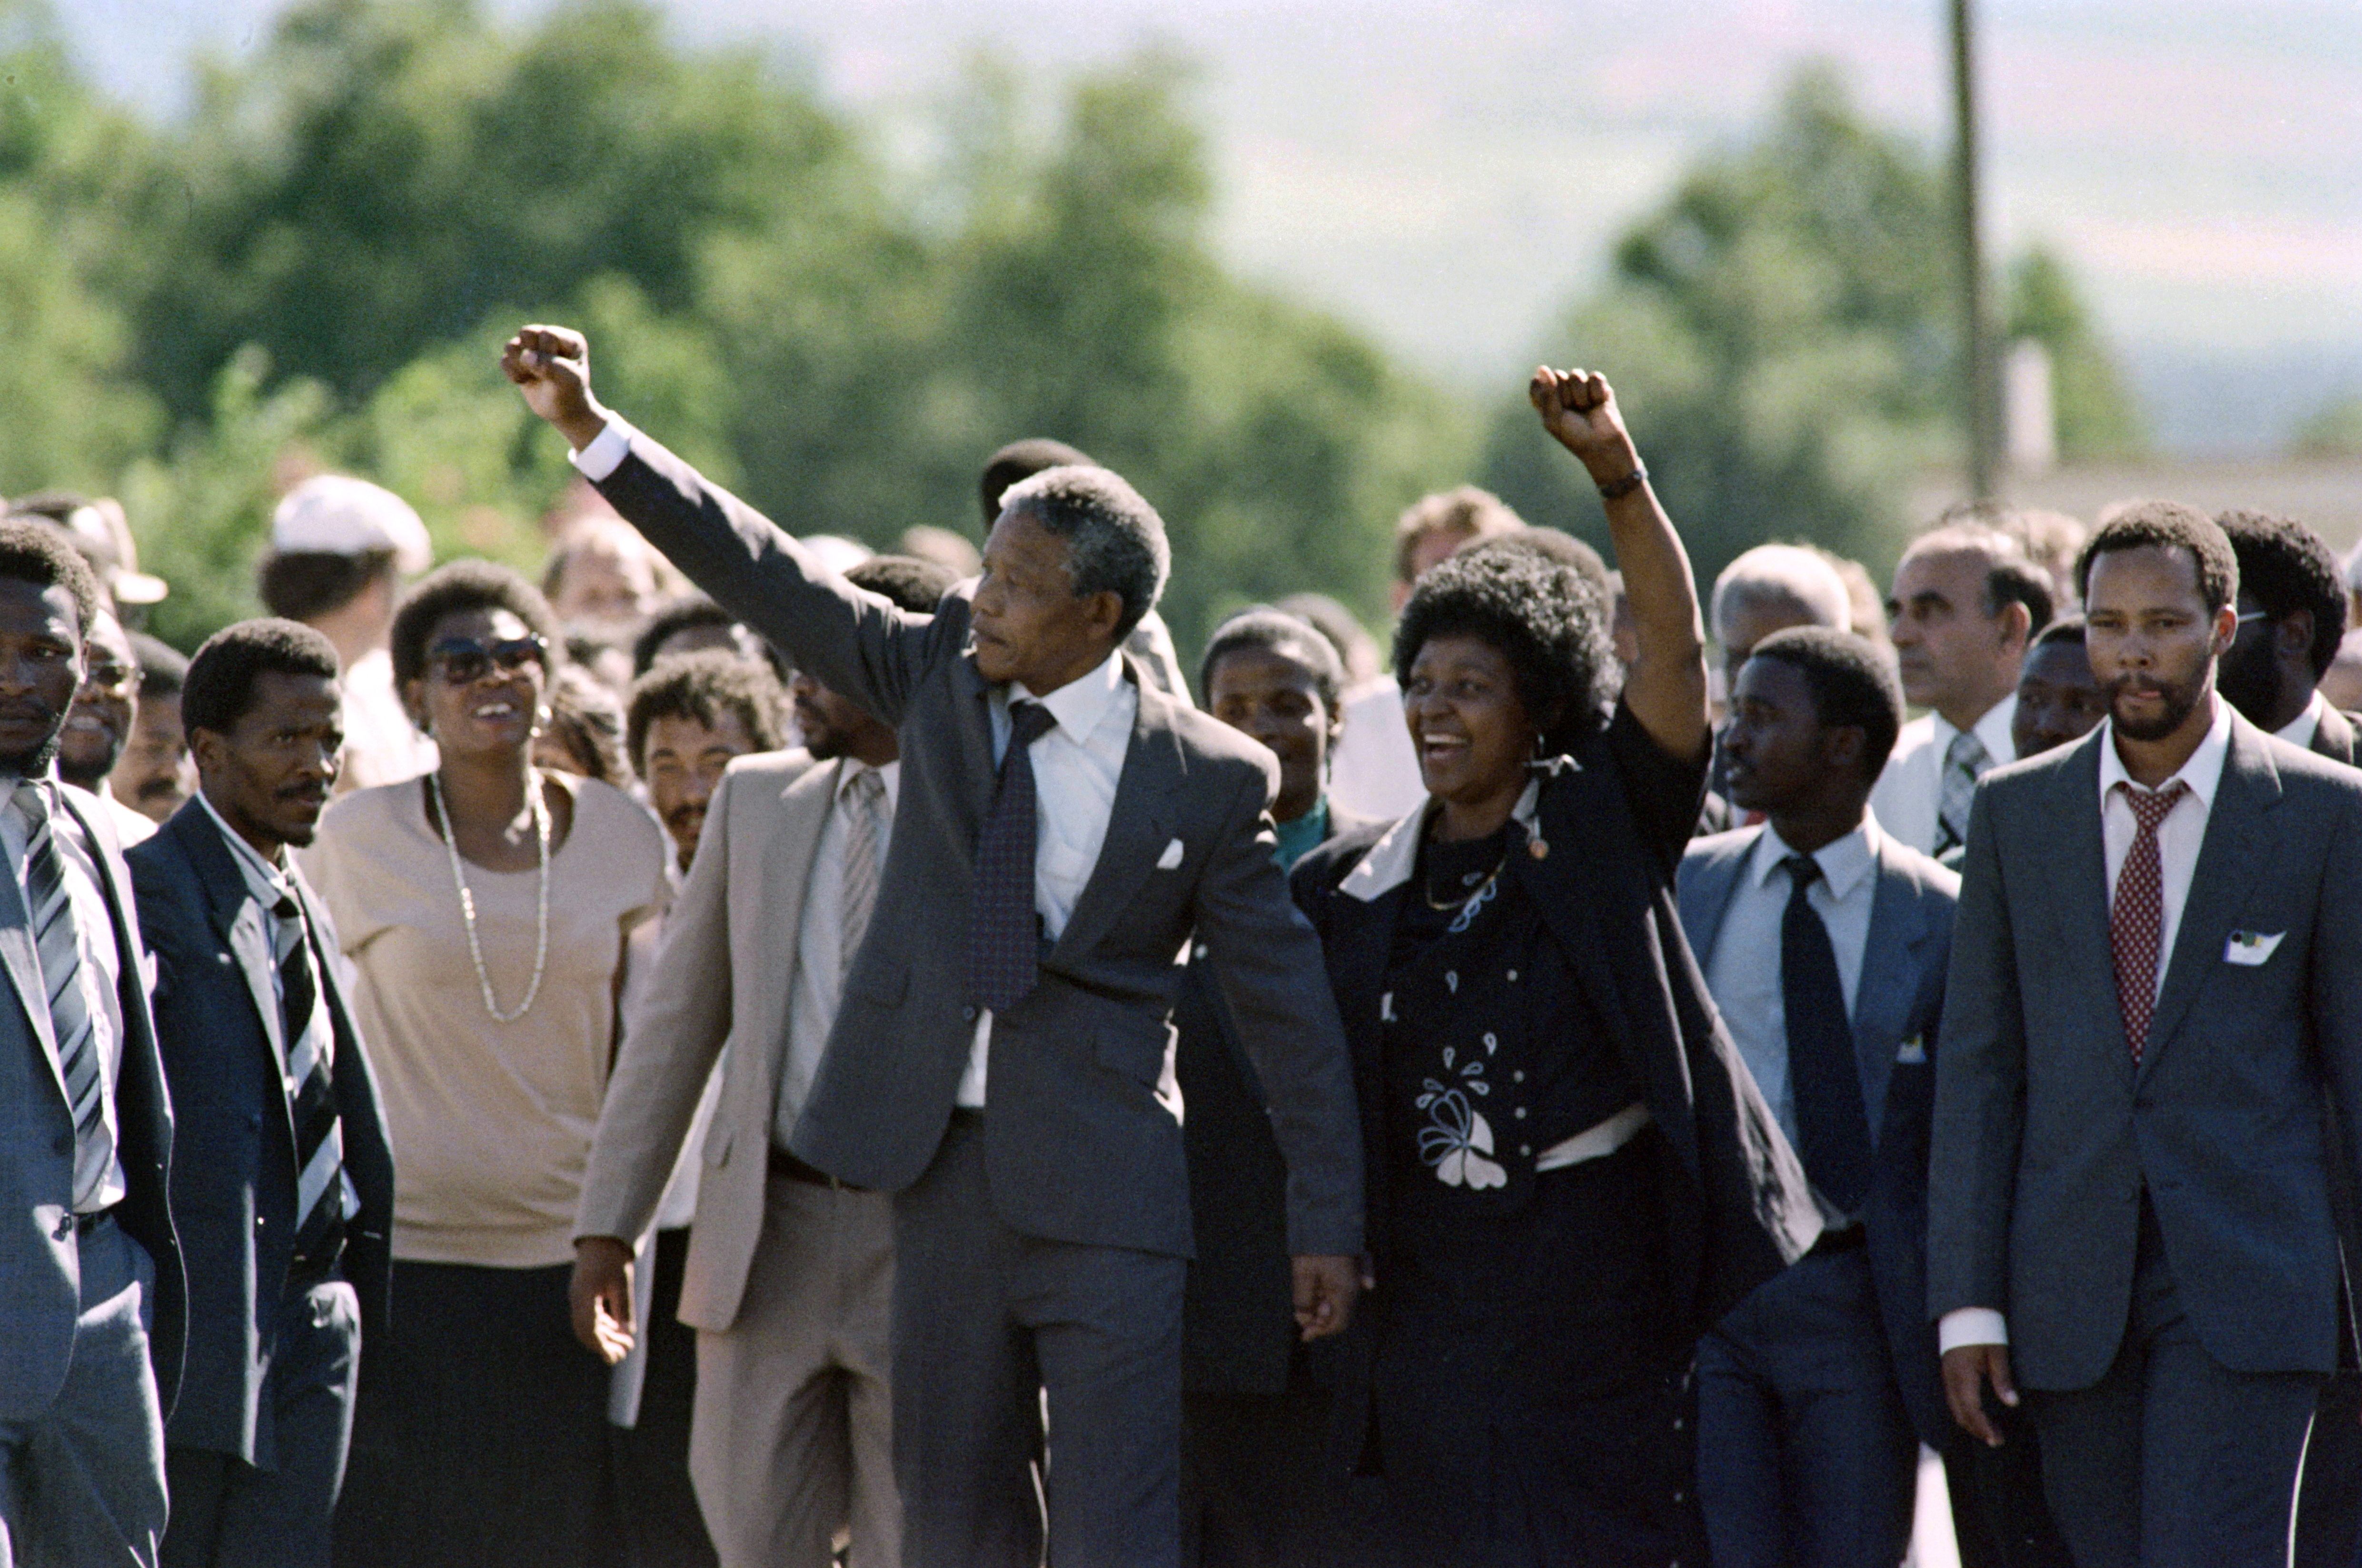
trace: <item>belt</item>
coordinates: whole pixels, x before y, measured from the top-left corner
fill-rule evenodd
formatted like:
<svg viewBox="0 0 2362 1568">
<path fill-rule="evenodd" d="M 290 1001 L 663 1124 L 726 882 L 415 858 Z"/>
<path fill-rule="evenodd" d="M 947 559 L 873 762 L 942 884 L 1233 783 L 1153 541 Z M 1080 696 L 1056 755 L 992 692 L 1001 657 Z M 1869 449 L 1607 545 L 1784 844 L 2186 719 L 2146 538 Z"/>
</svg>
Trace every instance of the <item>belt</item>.
<svg viewBox="0 0 2362 1568">
<path fill-rule="evenodd" d="M 791 1180 L 846 1192 L 865 1192 L 868 1189 L 844 1182 L 806 1163 L 789 1152 L 774 1145 L 769 1151 L 768 1168 L 771 1175 Z"/>
</svg>

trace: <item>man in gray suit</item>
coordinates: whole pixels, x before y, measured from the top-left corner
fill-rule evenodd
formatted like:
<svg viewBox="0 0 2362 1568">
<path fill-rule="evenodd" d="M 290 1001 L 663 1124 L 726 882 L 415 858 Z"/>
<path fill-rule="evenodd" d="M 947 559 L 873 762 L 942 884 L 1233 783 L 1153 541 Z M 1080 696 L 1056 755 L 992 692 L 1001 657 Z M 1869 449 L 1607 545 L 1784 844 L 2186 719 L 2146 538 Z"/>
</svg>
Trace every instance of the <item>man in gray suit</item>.
<svg viewBox="0 0 2362 1568">
<path fill-rule="evenodd" d="M 1757 1289 L 1699 1345 L 1699 1493 L 1715 1561 L 1724 1568 L 1859 1568 L 1900 1562 L 1911 1538 L 1919 1441 L 1949 1447 L 1932 1334 L 1924 1313 L 1926 1153 L 1937 1039 L 1959 879 L 1882 831 L 1866 804 L 1902 722 L 1902 698 L 1875 648 L 1852 634 L 1799 627 L 1765 637 L 1738 672 L 1720 743 L 1733 804 L 1769 815 L 1767 823 L 1695 841 L 1680 868 L 1681 913 L 1720 1013 L 1807 1170 L 1829 1223 L 1807 1257 Z"/>
<path fill-rule="evenodd" d="M 1265 1094 L 1289 1177 L 1289 1229 L 1297 1318 L 1308 1338 L 1341 1329 L 1357 1286 L 1362 1231 L 1358 1116 L 1344 1043 L 1313 934 L 1286 897 L 1268 815 L 1276 767 L 1267 749 L 1162 695 L 1118 649 L 1160 591 L 1168 562 L 1160 519 L 1121 480 L 1101 469 L 1052 468 L 1010 490 L 986 547 L 984 577 L 918 616 L 847 584 L 782 532 L 596 404 L 581 337 L 560 328 L 527 327 L 506 346 L 502 366 L 609 501 L 716 600 L 901 735 L 901 792 L 872 923 L 851 968 L 822 1064 L 790 1141 L 794 1155 L 841 1181 L 897 1194 L 893 1361 L 896 1466 L 904 1503 L 904 1560 L 919 1568 L 978 1568 L 1038 1562 L 1042 1532 L 1029 1465 L 1043 1447 L 1041 1393 L 1047 1392 L 1049 1548 L 1058 1562 L 1168 1568 L 1177 1560 L 1181 1304 L 1192 1234 L 1170 1023 L 1184 943 L 1202 940 Z"/>
<path fill-rule="evenodd" d="M 159 1061 L 129 879 L 108 817 L 94 799 L 50 777 L 59 738 L 83 673 L 83 638 L 102 601 L 97 580 L 61 534 L 35 524 L 0 522 L 0 837 L 8 873 L 0 882 L 0 1566 L 128 1562 L 154 1568 L 166 1514 L 163 1420 L 172 1403 L 182 1358 L 182 1274 L 167 1209 L 171 1118 Z"/>
<path fill-rule="evenodd" d="M 2286 1558 L 2294 1486 L 2320 1386 L 2337 1363 L 2341 1267 L 2324 1112 L 2362 1118 L 2362 776 L 2265 734 L 2215 692 L 2216 665 L 2238 629 L 2236 560 L 2220 527 L 2192 509 L 2155 502 L 2132 508 L 2096 532 L 2081 563 L 2092 668 L 2109 693 L 2111 719 L 2089 737 L 1985 778 L 1972 812 L 1937 1076 L 1930 1206 L 1929 1313 L 1938 1319 L 1948 1398 L 1957 1421 L 1982 1441 L 1999 1440 L 1984 1399 L 2030 1396 L 2052 1508 L 2079 1568 L 2268 1562 Z"/>
</svg>

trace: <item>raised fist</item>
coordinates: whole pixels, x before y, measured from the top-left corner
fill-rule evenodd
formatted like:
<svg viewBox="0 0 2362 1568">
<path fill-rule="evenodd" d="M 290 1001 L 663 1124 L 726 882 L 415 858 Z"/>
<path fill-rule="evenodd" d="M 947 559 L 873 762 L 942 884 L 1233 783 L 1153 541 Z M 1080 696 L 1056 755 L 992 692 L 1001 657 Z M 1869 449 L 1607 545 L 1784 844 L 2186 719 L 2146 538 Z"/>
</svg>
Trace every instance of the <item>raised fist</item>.
<svg viewBox="0 0 2362 1568">
<path fill-rule="evenodd" d="M 1628 476 L 1638 464 L 1638 457 L 1609 384 L 1603 376 L 1578 369 L 1562 371 L 1538 367 L 1529 386 L 1529 398 L 1548 432 L 1584 464 L 1595 481 L 1607 484 Z"/>
<path fill-rule="evenodd" d="M 604 429 L 606 415 L 591 394 L 587 340 L 578 332 L 560 326 L 533 325 L 523 327 L 503 348 L 501 362 L 502 372 L 514 383 L 534 413 L 557 428 L 579 451 Z"/>
</svg>

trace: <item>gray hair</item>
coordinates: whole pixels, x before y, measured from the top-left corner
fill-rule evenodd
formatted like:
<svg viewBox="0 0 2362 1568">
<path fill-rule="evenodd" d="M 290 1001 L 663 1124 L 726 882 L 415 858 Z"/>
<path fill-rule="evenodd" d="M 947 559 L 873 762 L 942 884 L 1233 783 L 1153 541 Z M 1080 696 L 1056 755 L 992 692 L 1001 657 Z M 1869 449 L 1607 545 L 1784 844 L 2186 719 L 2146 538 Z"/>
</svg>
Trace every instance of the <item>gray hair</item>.
<svg viewBox="0 0 2362 1568">
<path fill-rule="evenodd" d="M 1806 624 L 1841 632 L 1852 630 L 1851 598 L 1841 577 L 1825 558 L 1804 546 L 1770 544 L 1752 547 L 1736 558 L 1716 579 L 1712 594 L 1711 616 L 1717 637 L 1728 614 L 1740 609 L 1772 605 L 1794 609 Z"/>
<path fill-rule="evenodd" d="M 1021 510 L 1067 544 L 1074 591 L 1078 597 L 1110 591 L 1118 595 L 1125 606 L 1114 637 L 1121 643 L 1155 605 L 1170 570 L 1170 551 L 1160 515 L 1127 481 L 1110 470 L 1094 466 L 1071 465 L 1045 469 L 1008 490 L 1002 499 L 1002 511 Z"/>
</svg>

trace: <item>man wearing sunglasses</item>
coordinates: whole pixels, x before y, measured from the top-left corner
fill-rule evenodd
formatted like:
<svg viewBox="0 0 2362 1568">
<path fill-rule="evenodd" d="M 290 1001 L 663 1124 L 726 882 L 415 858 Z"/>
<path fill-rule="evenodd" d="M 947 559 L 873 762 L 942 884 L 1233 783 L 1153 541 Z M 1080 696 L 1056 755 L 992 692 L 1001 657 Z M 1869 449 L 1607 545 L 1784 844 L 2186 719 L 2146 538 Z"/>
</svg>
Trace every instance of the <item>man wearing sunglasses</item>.
<svg viewBox="0 0 2362 1568">
<path fill-rule="evenodd" d="M 1358 1116 L 1345 1046 L 1313 933 L 1291 904 L 1273 852 L 1274 759 L 1260 745 L 1163 695 L 1120 646 L 1156 602 L 1169 563 L 1161 518 L 1121 479 L 1097 467 L 1053 467 L 1009 491 L 986 546 L 983 576 L 921 615 L 853 587 L 793 539 L 597 404 L 580 335 L 528 326 L 505 346 L 502 368 L 612 504 L 711 595 L 834 690 L 900 731 L 903 782 L 872 921 L 853 961 L 819 1073 L 783 1154 L 844 1183 L 895 1194 L 897 1266 L 892 1330 L 896 1466 L 904 1505 L 903 1561 L 914 1568 L 1013 1568 L 1039 1561 L 1043 1527 L 1031 1479 L 1049 1409 L 1048 1538 L 1054 1561 L 1170 1568 L 1179 1561 L 1180 1304 L 1192 1233 L 1169 1026 L 1184 942 L 1203 942 L 1267 1100 L 1288 1174 L 1296 1308 L 1307 1339 L 1341 1330 L 1357 1286 L 1362 1219 Z"/>
</svg>

